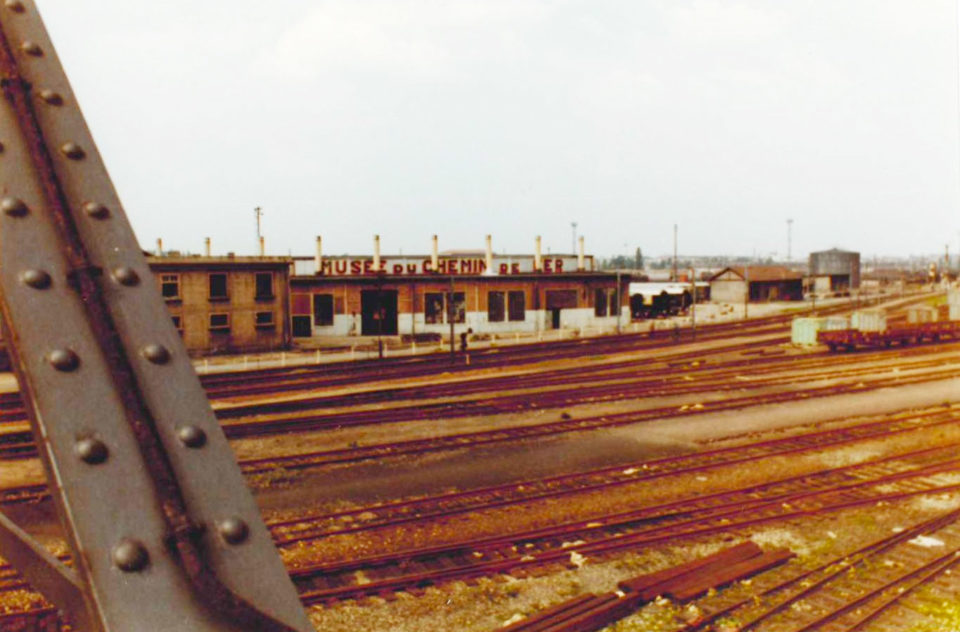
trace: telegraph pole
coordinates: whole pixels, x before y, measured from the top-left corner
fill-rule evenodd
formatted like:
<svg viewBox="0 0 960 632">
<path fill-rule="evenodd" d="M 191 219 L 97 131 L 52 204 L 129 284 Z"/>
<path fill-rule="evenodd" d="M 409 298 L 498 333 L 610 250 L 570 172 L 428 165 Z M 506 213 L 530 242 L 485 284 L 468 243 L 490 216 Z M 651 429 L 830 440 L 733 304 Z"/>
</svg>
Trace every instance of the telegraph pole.
<svg viewBox="0 0 960 632">
<path fill-rule="evenodd" d="M 577 229 L 578 223 L 574 221 L 571 222 L 572 232 L 572 248 L 571 252 L 576 254 L 577 250 Z"/>
</svg>

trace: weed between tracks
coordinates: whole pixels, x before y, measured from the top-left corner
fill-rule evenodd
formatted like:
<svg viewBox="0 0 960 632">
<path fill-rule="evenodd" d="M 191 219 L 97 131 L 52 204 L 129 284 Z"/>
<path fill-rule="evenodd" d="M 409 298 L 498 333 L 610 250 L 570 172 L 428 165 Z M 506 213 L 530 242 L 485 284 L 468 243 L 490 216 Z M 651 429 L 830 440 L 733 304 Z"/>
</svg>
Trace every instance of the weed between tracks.
<svg viewBox="0 0 960 632">
<path fill-rule="evenodd" d="M 921 496 L 891 505 L 886 504 L 763 527 L 749 533 L 734 532 L 699 542 L 689 541 L 628 554 L 614 560 L 589 560 L 580 570 L 560 570 L 538 577 L 510 578 L 505 581 L 482 580 L 474 587 L 459 582 L 430 589 L 421 597 L 401 595 L 392 603 L 374 597 L 359 604 L 350 602 L 312 610 L 312 618 L 321 630 L 462 630 L 466 632 L 495 630 L 507 620 L 532 613 L 582 592 L 605 592 L 614 589 L 617 581 L 677 564 L 709 553 L 749 537 L 765 548 L 788 547 L 799 555 L 788 569 L 810 568 L 857 548 L 867 541 L 889 535 L 893 528 L 906 526 L 960 505 L 957 495 Z M 726 489 L 863 461 L 886 455 L 921 449 L 944 442 L 960 440 L 960 430 L 945 426 L 934 430 L 911 432 L 894 438 L 798 456 L 769 458 L 760 465 L 721 468 L 710 472 L 673 477 L 562 499 L 449 518 L 430 524 L 412 525 L 352 536 L 326 538 L 323 542 L 285 551 L 288 564 L 297 565 L 298 560 L 337 559 L 462 539 L 486 534 L 499 535 L 507 523 L 512 531 L 549 525 L 565 519 L 579 519 Z M 662 599 L 608 629 L 617 632 L 665 632 L 679 629 L 690 612 Z M 941 593 L 935 590 L 927 602 L 924 627 L 915 628 L 919 632 L 957 628 L 942 627 L 956 611 L 944 605 Z M 758 591 L 763 579 L 732 586 L 725 591 L 741 591 L 745 599 Z"/>
</svg>

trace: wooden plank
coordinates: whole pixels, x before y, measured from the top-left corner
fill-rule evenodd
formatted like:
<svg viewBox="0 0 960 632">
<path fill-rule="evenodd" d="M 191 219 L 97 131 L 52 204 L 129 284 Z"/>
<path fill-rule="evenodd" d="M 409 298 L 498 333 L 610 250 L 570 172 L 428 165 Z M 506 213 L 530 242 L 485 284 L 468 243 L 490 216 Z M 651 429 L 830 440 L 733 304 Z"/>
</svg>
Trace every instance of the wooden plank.
<svg viewBox="0 0 960 632">
<path fill-rule="evenodd" d="M 704 567 L 717 562 L 730 564 L 761 555 L 762 551 L 759 546 L 752 542 L 748 541 L 705 557 L 673 567 L 621 582 L 617 585 L 623 592 L 644 592 L 648 594 L 651 590 L 655 591 L 659 585 L 674 579 L 700 570 Z M 654 592 L 653 596 L 647 596 L 648 599 L 657 596 L 661 592 Z"/>
<path fill-rule="evenodd" d="M 711 573 L 705 575 L 689 576 L 683 580 L 671 586 L 664 594 L 678 601 L 686 601 L 707 592 L 711 588 L 718 588 L 733 582 L 759 573 L 784 563 L 796 555 L 787 549 L 778 549 L 759 556 L 718 569 Z"/>
<path fill-rule="evenodd" d="M 594 600 L 598 597 L 592 593 L 586 593 L 569 600 L 561 602 L 537 613 L 514 623 L 509 626 L 502 628 L 502 632 L 528 632 L 535 625 L 562 613 L 580 607 L 584 604 Z"/>
</svg>

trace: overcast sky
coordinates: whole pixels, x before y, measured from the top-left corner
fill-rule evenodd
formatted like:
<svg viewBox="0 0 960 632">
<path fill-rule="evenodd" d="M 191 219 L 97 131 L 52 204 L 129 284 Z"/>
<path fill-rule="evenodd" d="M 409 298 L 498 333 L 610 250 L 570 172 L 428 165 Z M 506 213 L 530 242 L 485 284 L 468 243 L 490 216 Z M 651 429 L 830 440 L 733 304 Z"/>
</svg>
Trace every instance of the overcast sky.
<svg viewBox="0 0 960 632">
<path fill-rule="evenodd" d="M 788 218 L 793 218 L 793 256 L 835 246 L 881 254 L 940 253 L 948 241 L 954 254 L 960 243 L 960 172 L 958 168 L 957 21 L 955 0 L 582 0 L 233 0 L 226 2 L 115 0 L 38 0 L 40 8 L 141 244 L 199 252 L 210 235 L 215 253 L 255 251 L 254 206 L 262 206 L 268 254 L 312 254 L 315 234 L 323 234 L 326 253 L 370 253 L 373 234 L 380 233 L 385 253 L 428 253 L 430 234 L 439 233 L 441 248 L 482 248 L 484 234 L 492 233 L 496 251 L 531 252 L 537 233 L 552 252 L 570 252 L 573 220 L 591 252 L 604 255 L 642 249 L 647 256 L 672 252 L 672 225 L 679 224 L 681 254 L 786 254 Z"/>
</svg>

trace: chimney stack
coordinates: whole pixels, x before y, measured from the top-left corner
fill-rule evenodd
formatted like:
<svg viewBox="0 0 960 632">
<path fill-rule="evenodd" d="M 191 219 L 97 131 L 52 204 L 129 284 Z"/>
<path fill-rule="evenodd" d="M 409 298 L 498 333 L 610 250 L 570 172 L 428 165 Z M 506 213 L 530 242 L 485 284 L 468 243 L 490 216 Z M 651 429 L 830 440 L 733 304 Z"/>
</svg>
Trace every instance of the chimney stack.
<svg viewBox="0 0 960 632">
<path fill-rule="evenodd" d="M 375 272 L 379 273 L 381 260 L 380 253 L 380 235 L 374 235 L 373 267 Z"/>
<path fill-rule="evenodd" d="M 432 237 L 432 244 L 431 263 L 432 269 L 435 273 L 439 271 L 439 262 L 438 241 L 438 237 L 435 233 Z"/>
<path fill-rule="evenodd" d="M 584 271 L 585 267 L 585 260 L 584 237 L 579 235 L 578 242 L 578 255 L 577 271 Z"/>
<path fill-rule="evenodd" d="M 534 266 L 534 271 L 540 272 L 542 268 L 541 241 L 541 236 L 537 235 L 535 239 Z"/>
<path fill-rule="evenodd" d="M 493 255 L 492 240 L 492 236 L 488 234 L 486 237 L 486 273 L 491 275 L 494 274 L 493 265 Z"/>
<path fill-rule="evenodd" d="M 162 240 L 161 238 L 157 238 L 157 253 L 156 251 L 157 256 L 163 256 Z"/>
<path fill-rule="evenodd" d="M 316 238 L 315 266 L 315 273 L 319 275 L 322 271 L 322 237 L 318 235 Z"/>
<path fill-rule="evenodd" d="M 260 236 L 259 240 L 260 252 L 260 256 L 263 257 L 265 256 L 265 238 L 264 236 Z"/>
<path fill-rule="evenodd" d="M 211 257 L 211 238 L 206 236 L 205 241 L 205 256 L 207 257 Z"/>
</svg>

